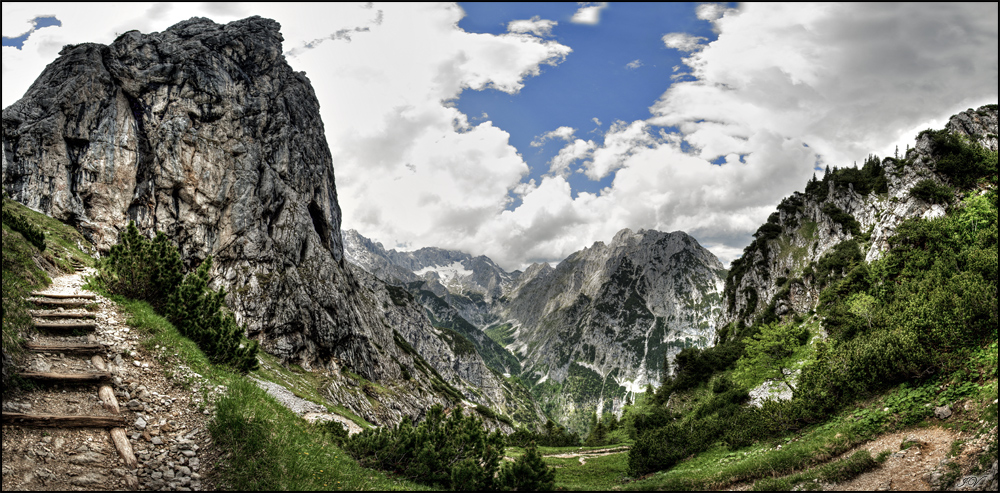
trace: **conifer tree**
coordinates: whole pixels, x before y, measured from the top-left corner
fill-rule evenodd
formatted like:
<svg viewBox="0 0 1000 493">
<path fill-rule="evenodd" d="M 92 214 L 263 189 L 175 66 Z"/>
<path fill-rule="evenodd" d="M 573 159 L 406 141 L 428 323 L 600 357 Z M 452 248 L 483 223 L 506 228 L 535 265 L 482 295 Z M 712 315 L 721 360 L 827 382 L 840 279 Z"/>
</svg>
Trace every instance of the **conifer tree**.
<svg viewBox="0 0 1000 493">
<path fill-rule="evenodd" d="M 506 490 L 525 491 L 550 491 L 554 489 L 555 484 L 555 472 L 545 464 L 534 443 L 531 443 L 523 456 L 519 458 L 511 465 L 504 467 L 500 473 L 499 480 L 500 486 Z"/>
</svg>

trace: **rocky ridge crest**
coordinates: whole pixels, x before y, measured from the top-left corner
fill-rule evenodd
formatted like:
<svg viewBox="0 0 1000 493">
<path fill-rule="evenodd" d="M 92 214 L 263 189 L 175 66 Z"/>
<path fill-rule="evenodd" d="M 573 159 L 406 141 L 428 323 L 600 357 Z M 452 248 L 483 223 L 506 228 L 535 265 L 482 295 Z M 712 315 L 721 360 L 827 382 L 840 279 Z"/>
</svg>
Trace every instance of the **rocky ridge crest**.
<svg viewBox="0 0 1000 493">
<path fill-rule="evenodd" d="M 489 371 L 480 360 L 445 355 L 427 362 L 405 348 L 409 343 L 435 355 L 451 352 L 446 343 L 433 336 L 427 318 L 404 303 L 393 303 L 384 286 L 360 283 L 345 263 L 333 166 L 315 93 L 304 73 L 293 71 L 282 55 L 280 27 L 274 20 L 253 17 L 222 25 L 196 17 L 157 33 L 126 32 L 109 45 L 89 43 L 66 46 L 19 101 L 3 111 L 3 189 L 16 201 L 76 227 L 103 252 L 113 245 L 131 220 L 147 235 L 162 230 L 177 245 L 189 269 L 212 255 L 215 286 L 228 289 L 227 304 L 265 350 L 285 360 L 338 377 L 350 374 L 387 389 L 376 396 L 357 378 L 336 378 L 328 393 L 365 418 L 379 424 L 395 423 L 403 416 L 415 417 L 432 404 L 455 402 L 443 389 L 458 387 L 461 397 L 487 404 L 502 412 L 509 402 L 491 400 L 459 373 L 486 383 Z"/>
<path fill-rule="evenodd" d="M 933 218 L 945 215 L 945 208 L 914 196 L 910 192 L 921 181 L 928 180 L 948 186 L 948 179 L 935 171 L 931 136 L 921 135 L 901 159 L 889 157 L 881 160 L 887 183 L 886 193 L 860 193 L 851 185 L 844 187 L 831 182 L 818 199 L 799 192 L 784 200 L 768 223 L 780 226 L 780 232 L 768 239 L 758 234 L 758 241 L 744 252 L 745 272 L 728 280 L 726 290 L 728 301 L 717 326 L 742 322 L 748 325 L 772 307 L 777 316 L 793 313 L 803 314 L 816 307 L 819 291 L 808 274 L 808 268 L 841 243 L 859 236 L 870 235 L 868 249 L 862 252 L 867 262 L 879 259 L 888 248 L 888 242 L 902 222 L 913 217 Z M 997 151 L 997 109 L 995 105 L 965 111 L 953 116 L 944 129 L 975 140 L 988 149 Z M 831 215 L 829 205 L 853 217 L 860 226 L 856 233 Z"/>
</svg>

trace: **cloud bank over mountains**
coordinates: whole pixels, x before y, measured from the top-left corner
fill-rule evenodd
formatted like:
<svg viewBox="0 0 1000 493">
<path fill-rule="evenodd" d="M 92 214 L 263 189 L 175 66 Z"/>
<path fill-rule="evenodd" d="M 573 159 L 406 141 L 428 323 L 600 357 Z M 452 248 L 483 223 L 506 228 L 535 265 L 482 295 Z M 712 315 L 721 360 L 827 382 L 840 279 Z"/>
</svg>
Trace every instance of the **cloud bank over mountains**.
<svg viewBox="0 0 1000 493">
<path fill-rule="evenodd" d="M 64 44 L 91 41 L 108 43 L 126 29 L 159 30 L 197 14 L 223 23 L 253 14 L 273 18 L 282 23 L 286 54 L 293 68 L 306 71 L 320 100 L 326 132 L 334 160 L 345 226 L 392 248 L 434 246 L 487 255 L 508 270 L 538 261 L 556 261 L 596 241 L 608 241 L 623 227 L 689 232 L 726 263 L 736 257 L 781 198 L 802 187 L 818 166 L 849 166 L 874 151 L 883 153 L 957 111 L 997 101 L 997 4 L 744 4 L 738 10 L 708 3 L 693 8 L 719 37 L 712 41 L 683 33 L 661 32 L 663 49 L 681 50 L 686 57 L 674 80 L 662 80 L 663 96 L 649 103 L 649 119 L 613 122 L 599 134 L 563 125 L 537 137 L 535 143 L 561 148 L 539 180 L 532 180 L 522 154 L 534 151 L 511 146 L 508 132 L 487 119 L 469 118 L 454 106 L 464 90 L 496 90 L 511 97 L 573 55 L 573 48 L 557 41 L 562 19 L 529 18 L 511 21 L 501 35 L 468 33 L 457 26 L 465 13 L 456 5 L 394 4 L 233 4 L 211 8 L 197 4 L 121 6 L 61 6 L 44 12 L 57 14 L 64 26 L 36 31 L 22 49 L 3 48 L 3 105 L 13 104 Z M 565 23 L 599 31 L 601 17 L 624 5 L 585 4 Z M 20 33 L 39 8 L 4 5 L 4 34 L 10 17 Z M 599 193 L 574 191 L 571 181 L 610 180 Z"/>
</svg>

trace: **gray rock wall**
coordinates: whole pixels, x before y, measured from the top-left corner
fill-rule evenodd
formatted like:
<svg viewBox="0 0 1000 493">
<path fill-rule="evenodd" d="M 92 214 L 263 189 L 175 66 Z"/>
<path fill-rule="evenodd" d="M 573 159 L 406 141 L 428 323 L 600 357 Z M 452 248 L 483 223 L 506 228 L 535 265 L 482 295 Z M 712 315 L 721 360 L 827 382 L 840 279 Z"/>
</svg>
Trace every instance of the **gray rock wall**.
<svg viewBox="0 0 1000 493">
<path fill-rule="evenodd" d="M 789 212 L 778 210 L 783 232 L 778 239 L 769 241 L 768 255 L 766 259 L 760 250 L 754 251 L 752 265 L 736 287 L 735 304 L 725 310 L 719 321 L 719 327 L 741 320 L 748 324 L 766 309 L 781 287 L 775 282 L 779 278 L 799 278 L 810 263 L 818 260 L 842 241 L 851 239 L 853 235 L 822 211 L 822 204 L 807 198 L 804 194 L 795 194 L 804 200 L 804 208 L 789 218 Z M 825 199 L 851 215 L 859 222 L 862 232 L 871 231 L 870 247 L 863 253 L 868 262 L 879 259 L 888 248 L 888 241 L 902 222 L 913 217 L 933 218 L 945 215 L 944 208 L 911 196 L 909 191 L 919 182 L 928 178 L 942 184 L 947 180 L 934 172 L 930 138 L 925 136 L 918 139 L 905 157 L 910 164 L 898 165 L 891 159 L 884 159 L 889 192 L 882 196 L 874 193 L 864 196 L 850 189 L 835 189 L 831 182 Z M 953 116 L 945 127 L 950 131 L 973 138 L 989 149 L 997 150 L 997 108 L 982 107 L 976 110 L 971 109 Z M 793 284 L 789 299 L 778 304 L 776 311 L 780 316 L 791 311 L 804 313 L 814 308 L 818 300 L 818 291 L 806 277 L 801 284 Z M 753 298 L 746 294 L 752 291 L 758 296 L 757 309 L 747 310 Z M 807 233 L 801 226 L 813 222 L 816 226 L 812 233 Z"/>
<path fill-rule="evenodd" d="M 177 244 L 189 269 L 213 255 L 215 284 L 228 289 L 227 303 L 265 350 L 291 362 L 341 375 L 348 371 L 392 389 L 383 396 L 367 398 L 360 387 L 335 382 L 329 393 L 379 424 L 390 423 L 404 415 L 418 416 L 424 406 L 443 401 L 424 380 L 403 383 L 402 368 L 414 366 L 414 358 L 395 345 L 393 327 L 413 336 L 433 330 L 426 321 L 388 303 L 384 289 L 362 287 L 346 266 L 332 159 L 326 142 L 317 99 L 306 74 L 294 72 L 283 58 L 279 23 L 272 20 L 254 17 L 222 25 L 200 17 L 184 21 L 160 33 L 126 32 L 110 45 L 86 44 L 65 47 L 19 101 L 3 111 L 3 189 L 22 204 L 76 226 L 102 251 L 108 250 L 131 220 L 148 236 L 162 230 Z M 439 371 L 450 369 L 450 384 L 465 388 L 454 367 L 475 375 L 482 361 L 446 362 Z"/>
</svg>

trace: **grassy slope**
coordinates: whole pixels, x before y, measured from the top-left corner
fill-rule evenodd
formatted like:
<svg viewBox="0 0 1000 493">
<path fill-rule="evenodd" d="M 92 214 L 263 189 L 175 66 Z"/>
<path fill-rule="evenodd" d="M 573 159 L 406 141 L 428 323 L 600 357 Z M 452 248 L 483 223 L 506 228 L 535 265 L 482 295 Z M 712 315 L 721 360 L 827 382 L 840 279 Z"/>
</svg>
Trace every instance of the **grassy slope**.
<svg viewBox="0 0 1000 493">
<path fill-rule="evenodd" d="M 193 342 L 185 338 L 168 322 L 156 314 L 147 303 L 113 298 L 130 317 L 127 323 L 144 335 L 143 346 L 154 353 L 164 366 L 186 366 L 206 380 L 203 390 L 221 385 L 228 389 L 227 394 L 216 403 L 216 414 L 210 429 L 218 447 L 231 452 L 219 469 L 221 482 L 228 490 L 404 490 L 423 489 L 418 485 L 393 479 L 380 472 L 364 469 L 328 440 L 318 428 L 308 423 L 284 407 L 246 377 L 233 373 L 225 367 L 213 365 Z M 285 369 L 267 356 L 262 356 L 262 368 L 252 376 L 294 388 L 299 396 L 310 400 L 319 399 L 316 391 L 304 391 L 311 388 L 312 376 Z M 170 349 L 154 351 L 157 346 Z M 183 386 L 192 382 L 177 381 Z"/>
<path fill-rule="evenodd" d="M 25 298 L 32 290 L 44 288 L 51 283 L 49 272 L 72 272 L 72 259 L 92 266 L 93 260 L 77 246 L 88 244 L 82 235 L 73 228 L 53 219 L 33 211 L 16 202 L 3 198 L 3 208 L 25 219 L 28 223 L 45 232 L 46 251 L 41 251 L 25 239 L 23 235 L 6 224 L 2 226 L 2 299 L 3 306 L 2 341 L 4 353 L 14 358 L 14 364 L 22 353 L 21 346 L 24 336 L 33 330 Z M 17 386 L 15 381 L 15 386 L 4 391 L 5 396 Z"/>
<path fill-rule="evenodd" d="M 383 473 L 362 468 L 341 450 L 331 444 L 320 431 L 285 408 L 247 378 L 236 374 L 224 367 L 213 365 L 195 343 L 184 337 L 166 320 L 155 313 L 147 303 L 111 296 L 129 316 L 128 323 L 142 335 L 142 346 L 155 355 L 165 367 L 185 366 L 206 380 L 200 387 L 206 401 L 208 389 L 223 385 L 229 392 L 217 402 L 217 412 L 211 430 L 218 446 L 232 452 L 219 469 L 221 483 L 230 489 L 271 490 L 423 490 L 422 486 L 389 478 Z M 39 264 L 53 271 L 72 272 L 71 261 L 76 260 L 86 265 L 95 265 L 95 260 L 79 248 L 88 242 L 72 227 L 4 199 L 4 208 L 9 207 L 46 233 L 46 249 L 43 253 L 33 246 L 19 233 L 3 225 L 3 347 L 8 353 L 16 354 L 24 332 L 31 325 L 23 299 L 30 290 L 47 286 L 51 281 Z M 272 357 L 262 353 L 262 366 L 253 376 L 285 386 L 302 398 L 325 405 L 333 412 L 344 415 L 365 427 L 371 426 L 353 414 L 324 403 L 317 390 L 319 382 L 314 374 L 296 369 L 286 369 Z M 191 388 L 195 383 L 179 375 L 167 374 L 169 378 L 184 388 Z"/>
</svg>

